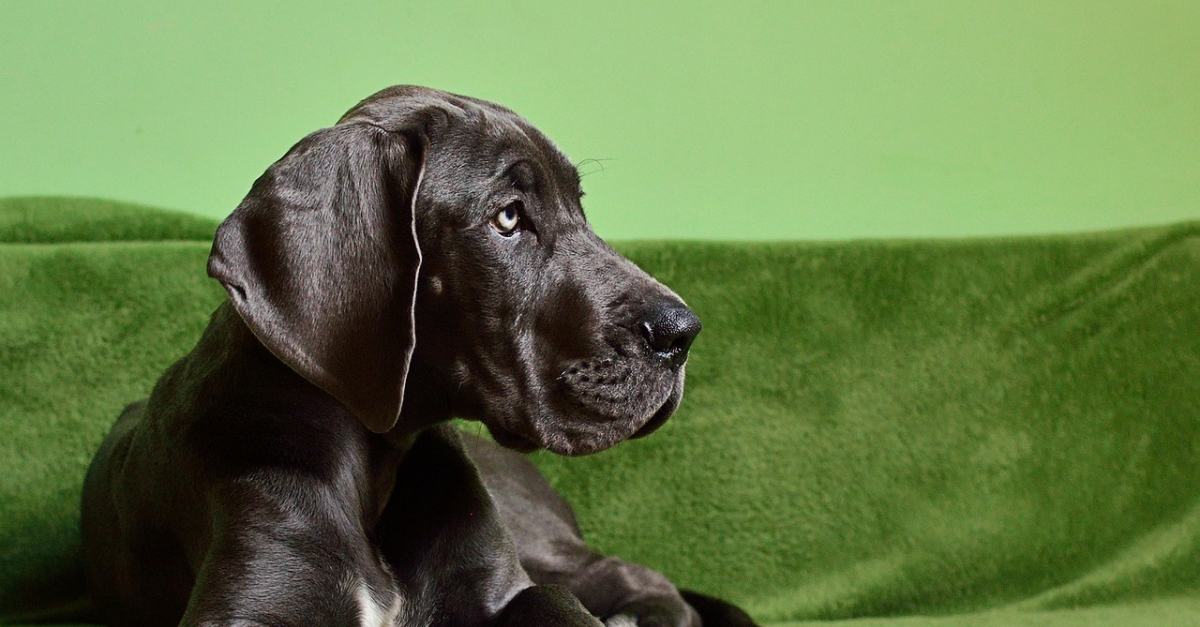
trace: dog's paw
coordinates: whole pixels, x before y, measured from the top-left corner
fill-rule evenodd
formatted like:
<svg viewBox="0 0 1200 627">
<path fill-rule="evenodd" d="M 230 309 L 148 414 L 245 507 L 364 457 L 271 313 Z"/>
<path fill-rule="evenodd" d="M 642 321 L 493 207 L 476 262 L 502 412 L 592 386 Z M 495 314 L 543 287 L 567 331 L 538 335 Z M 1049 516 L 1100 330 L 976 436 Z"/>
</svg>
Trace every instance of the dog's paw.
<svg viewBox="0 0 1200 627">
<path fill-rule="evenodd" d="M 618 612 L 602 620 L 607 627 L 701 627 L 700 616 L 694 609 L 684 603 L 670 603 L 636 602 L 623 607 Z"/>
<path fill-rule="evenodd" d="M 703 627 L 758 627 L 752 617 L 739 607 L 727 601 L 693 591 L 687 590 L 680 590 L 681 596 L 699 615 Z"/>
<path fill-rule="evenodd" d="M 632 615 L 623 613 L 611 616 L 603 620 L 605 627 L 638 627 L 638 622 L 636 617 Z"/>
</svg>

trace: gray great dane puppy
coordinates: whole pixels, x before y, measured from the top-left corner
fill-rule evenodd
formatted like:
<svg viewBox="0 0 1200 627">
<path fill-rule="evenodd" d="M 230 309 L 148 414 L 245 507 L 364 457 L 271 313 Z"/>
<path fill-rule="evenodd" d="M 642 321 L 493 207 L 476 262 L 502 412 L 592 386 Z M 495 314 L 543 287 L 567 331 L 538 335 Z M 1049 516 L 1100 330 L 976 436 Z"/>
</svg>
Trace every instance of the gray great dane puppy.
<svg viewBox="0 0 1200 627">
<path fill-rule="evenodd" d="M 101 619 L 112 625 L 435 627 L 536 626 L 593 627 L 600 621 L 670 627 L 753 625 L 740 609 L 711 597 L 679 592 L 667 579 L 645 567 L 599 556 L 584 545 L 569 507 L 523 457 L 442 424 L 454 415 L 481 421 L 504 447 L 579 456 L 652 432 L 677 408 L 683 390 L 684 362 L 701 323 L 679 298 L 596 238 L 583 217 L 578 171 L 549 140 L 515 113 L 491 103 L 408 85 L 383 90 L 354 107 L 335 126 L 311 133 L 268 169 L 217 232 L 207 270 L 229 293 L 193 350 L 166 371 L 147 400 L 133 404 L 120 416 L 89 468 L 83 496 L 82 527 L 90 592 Z"/>
</svg>

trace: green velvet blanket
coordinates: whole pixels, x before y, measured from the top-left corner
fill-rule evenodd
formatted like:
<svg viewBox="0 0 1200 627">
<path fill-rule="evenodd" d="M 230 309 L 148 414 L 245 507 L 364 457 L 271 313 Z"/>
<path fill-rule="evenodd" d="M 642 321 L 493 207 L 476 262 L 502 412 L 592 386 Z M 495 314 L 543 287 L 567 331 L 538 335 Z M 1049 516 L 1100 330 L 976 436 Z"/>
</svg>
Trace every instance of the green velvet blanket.
<svg viewBox="0 0 1200 627">
<path fill-rule="evenodd" d="M 678 415 L 654 436 L 588 458 L 566 459 L 538 453 L 534 459 L 576 506 L 587 537 L 600 549 L 656 567 L 681 585 L 736 600 L 768 626 L 857 619 L 854 625 L 1200 625 L 1200 223 L 1056 237 L 943 241 L 867 241 L 836 243 L 629 243 L 618 248 L 682 295 L 705 322 L 689 363 L 688 391 Z M 203 269 L 214 225 L 210 220 L 115 203 L 59 199 L 7 199 L 0 206 L 0 621 L 81 620 L 77 492 L 89 457 L 123 404 L 146 395 L 159 373 L 193 344 L 223 293 Z"/>
</svg>

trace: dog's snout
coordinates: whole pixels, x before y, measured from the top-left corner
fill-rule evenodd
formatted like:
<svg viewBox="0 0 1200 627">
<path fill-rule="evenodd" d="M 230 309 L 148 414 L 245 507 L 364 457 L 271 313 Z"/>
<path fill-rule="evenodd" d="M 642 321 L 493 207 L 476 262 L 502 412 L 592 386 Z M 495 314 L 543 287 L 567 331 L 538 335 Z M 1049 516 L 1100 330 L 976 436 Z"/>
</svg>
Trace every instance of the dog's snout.
<svg viewBox="0 0 1200 627">
<path fill-rule="evenodd" d="M 691 345 L 701 329 L 700 320 L 693 311 L 678 301 L 672 299 L 655 302 L 648 310 L 645 318 L 641 324 L 641 332 L 652 354 L 673 366 L 682 365 L 686 360 Z"/>
</svg>

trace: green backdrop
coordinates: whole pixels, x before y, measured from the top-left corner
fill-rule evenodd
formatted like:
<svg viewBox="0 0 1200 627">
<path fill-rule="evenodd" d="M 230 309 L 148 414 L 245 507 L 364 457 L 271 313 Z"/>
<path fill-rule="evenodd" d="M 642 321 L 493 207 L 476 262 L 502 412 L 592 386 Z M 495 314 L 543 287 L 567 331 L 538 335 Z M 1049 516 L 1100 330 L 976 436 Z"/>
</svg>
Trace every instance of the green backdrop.
<svg viewBox="0 0 1200 627">
<path fill-rule="evenodd" d="M 585 165 L 588 210 L 600 234 L 617 239 L 667 237 L 751 239 L 1003 234 L 1104 228 L 1200 217 L 1200 4 L 1191 0 L 967 2 L 759 1 L 708 3 L 623 1 L 533 2 L 523 0 L 284 2 L 265 4 L 226 0 L 192 3 L 1 0 L 0 5 L 0 194 L 57 194 L 99 196 L 183 209 L 219 218 L 231 210 L 261 171 L 306 132 L 331 123 L 356 100 L 389 83 L 420 83 L 503 102 L 531 119 Z"/>
</svg>

